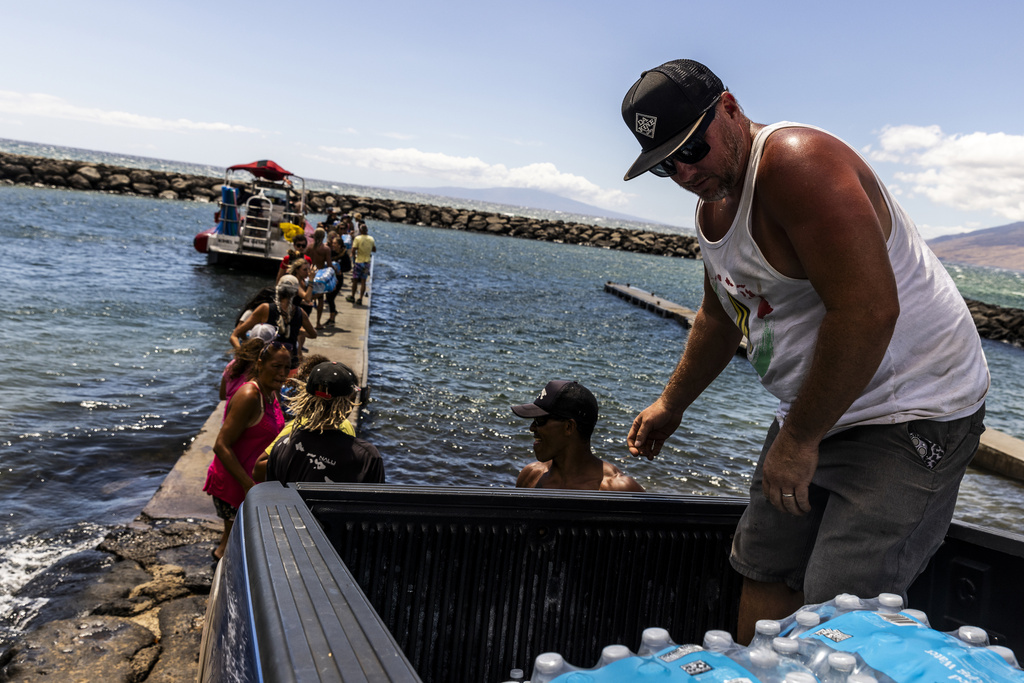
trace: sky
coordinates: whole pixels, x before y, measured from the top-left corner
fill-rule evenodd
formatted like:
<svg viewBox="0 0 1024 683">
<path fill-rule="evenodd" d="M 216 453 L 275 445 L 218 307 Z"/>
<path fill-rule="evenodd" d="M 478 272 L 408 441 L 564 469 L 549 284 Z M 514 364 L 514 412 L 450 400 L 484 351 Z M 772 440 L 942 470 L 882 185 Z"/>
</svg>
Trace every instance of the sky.
<svg viewBox="0 0 1024 683">
<path fill-rule="evenodd" d="M 754 122 L 795 121 L 825 127 L 864 154 L 927 238 L 1024 221 L 1024 1 L 853 2 L 751 1 L 451 1 L 373 0 L 360 2 L 317 0 L 222 2 L 215 0 L 164 2 L 0 0 L 5 34 L 0 47 L 0 138 L 223 166 L 270 157 L 299 176 L 376 187 L 517 187 L 543 190 L 616 212 L 675 226 L 693 227 L 694 196 L 651 173 L 625 183 L 621 177 L 641 150 L 620 117 L 621 98 L 643 71 L 675 58 L 697 59 L 716 72 Z"/>
</svg>

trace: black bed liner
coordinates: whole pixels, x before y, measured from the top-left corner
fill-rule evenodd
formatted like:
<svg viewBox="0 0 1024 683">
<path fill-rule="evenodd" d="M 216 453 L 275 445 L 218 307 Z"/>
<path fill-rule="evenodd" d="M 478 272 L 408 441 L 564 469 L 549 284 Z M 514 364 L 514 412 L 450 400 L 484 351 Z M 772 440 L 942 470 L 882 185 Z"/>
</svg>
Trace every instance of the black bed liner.
<svg viewBox="0 0 1024 683">
<path fill-rule="evenodd" d="M 200 662 L 201 680 L 501 682 L 513 667 L 529 671 L 540 652 L 557 651 L 584 667 L 596 661 L 603 645 L 620 642 L 636 650 L 644 627 L 666 627 L 677 642 L 699 642 L 707 629 L 732 629 L 738 607 L 740 579 L 727 563 L 732 533 L 746 500 L 733 498 L 503 489 L 269 483 L 255 487 L 247 496 L 212 591 Z M 910 593 L 910 606 L 927 611 L 935 628 L 947 631 L 966 622 L 988 628 L 996 641 L 1021 651 L 1024 641 L 1020 626 L 1021 587 L 1017 580 L 1024 571 L 1024 537 L 955 524 L 944 547 Z"/>
</svg>

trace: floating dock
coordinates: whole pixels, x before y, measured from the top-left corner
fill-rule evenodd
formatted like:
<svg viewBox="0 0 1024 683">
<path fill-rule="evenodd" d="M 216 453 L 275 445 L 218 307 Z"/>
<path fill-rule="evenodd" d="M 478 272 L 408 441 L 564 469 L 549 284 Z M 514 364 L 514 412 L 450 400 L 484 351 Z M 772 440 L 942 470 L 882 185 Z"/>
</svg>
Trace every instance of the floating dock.
<svg viewBox="0 0 1024 683">
<path fill-rule="evenodd" d="M 1024 441 L 990 428 L 982 434 L 978 450 L 971 465 L 1020 481 L 1024 481 Z M 672 318 L 688 329 L 692 326 L 696 312 L 679 304 L 667 300 L 652 293 L 629 284 L 625 285 L 607 281 L 604 286 L 604 290 L 664 318 Z M 737 350 L 737 355 L 746 353 L 746 338 Z"/>
<path fill-rule="evenodd" d="M 661 317 L 674 319 L 686 329 L 691 328 L 696 315 L 695 311 L 679 304 L 667 300 L 652 293 L 629 284 L 625 285 L 607 281 L 604 286 L 605 292 L 611 293 L 639 307 L 652 312 Z M 746 355 L 747 342 L 744 337 L 737 349 L 737 355 Z"/>
</svg>

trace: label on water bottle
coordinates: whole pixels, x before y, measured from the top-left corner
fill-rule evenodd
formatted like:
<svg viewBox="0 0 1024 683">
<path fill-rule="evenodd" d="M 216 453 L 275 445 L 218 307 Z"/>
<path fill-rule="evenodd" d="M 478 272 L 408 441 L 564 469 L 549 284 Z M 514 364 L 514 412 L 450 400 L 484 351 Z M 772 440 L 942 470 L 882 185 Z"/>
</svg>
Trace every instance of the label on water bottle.
<svg viewBox="0 0 1024 683">
<path fill-rule="evenodd" d="M 859 611 L 854 611 L 836 617 L 819 627 L 813 628 L 798 636 L 799 639 L 818 640 L 834 650 L 858 654 L 871 667 L 900 683 L 910 683 L 920 681 L 949 681 L 953 683 L 1024 683 L 1024 672 L 1011 667 L 996 653 L 986 648 L 972 647 L 955 638 L 929 628 L 906 615 Z"/>
<path fill-rule="evenodd" d="M 719 653 L 707 651 L 695 644 L 666 648 L 652 657 L 631 657 L 613 662 L 601 668 L 583 672 L 576 672 L 555 678 L 551 683 L 573 683 L 569 676 L 585 673 L 588 681 L 596 683 L 641 683 L 655 679 L 669 683 L 673 682 L 688 683 L 762 683 L 759 679 L 736 662 Z"/>
</svg>

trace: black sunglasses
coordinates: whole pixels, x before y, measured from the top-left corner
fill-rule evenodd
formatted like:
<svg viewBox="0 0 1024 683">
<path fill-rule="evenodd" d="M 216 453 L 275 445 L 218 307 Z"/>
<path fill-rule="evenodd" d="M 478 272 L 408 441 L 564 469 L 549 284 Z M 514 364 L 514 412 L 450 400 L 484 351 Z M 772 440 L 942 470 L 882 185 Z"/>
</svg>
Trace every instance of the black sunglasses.
<svg viewBox="0 0 1024 683">
<path fill-rule="evenodd" d="M 710 147 L 703 137 L 714 119 L 720 95 L 706 111 L 704 118 L 692 136 L 685 144 L 668 157 L 651 168 L 650 172 L 660 177 L 672 177 L 677 171 L 674 160 L 684 164 L 694 164 L 705 158 L 710 151 Z"/>
</svg>

